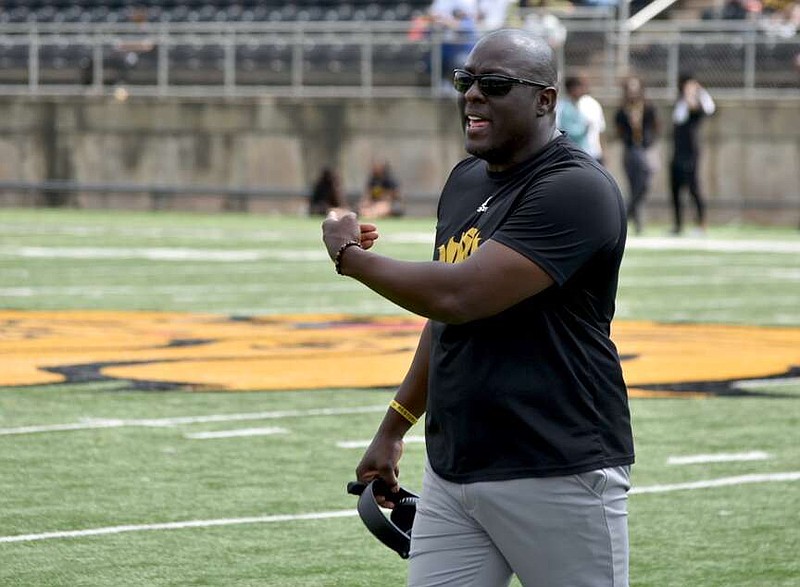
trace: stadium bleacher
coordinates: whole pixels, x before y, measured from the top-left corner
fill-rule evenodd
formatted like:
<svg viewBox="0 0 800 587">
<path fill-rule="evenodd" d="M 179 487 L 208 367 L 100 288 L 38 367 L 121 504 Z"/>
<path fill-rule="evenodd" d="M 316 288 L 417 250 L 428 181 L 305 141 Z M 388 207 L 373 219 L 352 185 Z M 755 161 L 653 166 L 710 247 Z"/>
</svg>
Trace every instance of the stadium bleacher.
<svg viewBox="0 0 800 587">
<path fill-rule="evenodd" d="M 263 22 L 298 21 L 362 21 L 366 20 L 393 21 L 409 20 L 416 12 L 425 10 L 430 4 L 430 0 L 407 0 L 400 2 L 373 0 L 351 0 L 347 2 L 328 0 L 296 0 L 287 2 L 274 0 L 241 0 L 234 2 L 218 0 L 39 0 L 6 0 L 1 3 L 0 23 L 52 22 L 59 23 L 179 22 Z"/>
<path fill-rule="evenodd" d="M 412 20 L 426 11 L 432 0 L 286 0 L 0 0 L 0 85 L 42 87 L 60 85 L 158 85 L 181 86 L 234 84 L 238 86 L 291 86 L 301 80 L 303 87 L 344 86 L 432 86 L 434 44 L 409 39 Z M 680 65 L 692 68 L 717 88 L 737 88 L 748 82 L 744 70 L 749 50 L 730 36 L 716 41 L 681 39 Z M 574 12 L 562 18 L 569 18 L 576 33 L 569 33 L 560 54 L 567 67 L 590 69 L 607 78 L 608 67 L 601 64 L 614 49 L 609 37 L 615 16 L 605 10 L 608 25 L 584 27 Z M 797 76 L 791 73 L 799 51 L 794 41 L 749 38 L 758 64 L 749 80 L 775 88 L 797 87 Z M 664 74 L 675 57 L 667 39 L 630 45 L 629 63 L 654 85 L 664 85 Z M 365 36 L 375 25 L 394 26 L 392 33 Z M 295 25 L 316 28 L 298 41 Z M 572 0 L 572 7 L 585 7 L 587 0 Z M 168 38 L 160 36 L 162 30 L 170 30 Z M 32 37 L 27 30 L 38 30 Z"/>
<path fill-rule="evenodd" d="M 235 2 L 215 0 L 5 0 L 0 3 L 0 25 L 65 24 L 90 27 L 98 25 L 134 24 L 275 23 L 349 23 L 366 21 L 403 23 L 428 9 L 430 0 L 407 0 L 400 2 L 373 0 L 352 0 L 345 2 L 330 0 L 242 0 Z M 291 84 L 292 47 L 278 35 L 272 38 L 252 35 L 236 43 L 234 60 L 237 84 Z M 95 53 L 93 40 L 51 36 L 38 46 L 38 84 L 93 83 Z M 189 39 L 183 37 L 169 45 L 167 56 L 171 85 L 222 84 L 224 76 L 225 47 L 200 37 Z M 332 82 L 358 84 L 362 48 L 357 44 L 332 41 L 328 43 L 305 43 L 302 53 L 304 68 L 313 85 L 324 85 Z M 145 47 L 103 46 L 103 83 L 155 84 L 157 79 L 157 50 L 151 45 Z M 375 61 L 396 67 L 393 81 L 416 84 L 418 74 L 426 69 L 427 53 L 421 50 L 409 52 L 407 45 L 389 43 L 380 46 Z M 25 37 L 1 36 L 0 41 L 0 83 L 27 83 L 31 50 Z"/>
</svg>

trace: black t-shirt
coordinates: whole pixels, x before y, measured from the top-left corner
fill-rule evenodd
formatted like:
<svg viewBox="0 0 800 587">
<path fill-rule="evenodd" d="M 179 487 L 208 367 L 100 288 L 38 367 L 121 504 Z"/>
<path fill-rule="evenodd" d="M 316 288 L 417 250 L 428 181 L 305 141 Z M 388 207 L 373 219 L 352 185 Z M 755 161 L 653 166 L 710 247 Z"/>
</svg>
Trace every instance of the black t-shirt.
<svg viewBox="0 0 800 587">
<path fill-rule="evenodd" d="M 699 131 L 701 123 L 706 114 L 702 109 L 689 110 L 688 119 L 682 123 L 675 123 L 673 126 L 673 156 L 674 160 L 682 162 L 693 162 L 698 158 L 700 150 Z"/>
<path fill-rule="evenodd" d="M 455 326 L 432 321 L 432 341 L 426 426 L 427 453 L 432 468 L 441 476 L 455 483 L 570 474 L 633 462 L 633 448 L 626 388 L 617 351 L 610 339 L 610 325 L 614 312 L 619 269 L 625 245 L 626 223 L 622 197 L 615 181 L 601 166 L 562 135 L 529 160 L 504 173 L 488 173 L 485 162 L 474 157 L 463 160 L 453 170 L 444 187 L 439 204 L 434 259 L 445 262 L 461 262 L 487 239 L 495 240 L 530 258 L 554 279 L 554 286 L 492 317 Z"/>
<path fill-rule="evenodd" d="M 373 201 L 381 201 L 386 199 L 389 192 L 393 192 L 399 188 L 399 183 L 394 176 L 392 172 L 387 169 L 383 174 L 373 174 L 368 178 L 367 185 L 367 191 Z"/>
<path fill-rule="evenodd" d="M 655 143 L 658 127 L 657 113 L 655 107 L 649 103 L 645 103 L 640 124 L 635 128 L 627 111 L 621 107 L 615 114 L 615 120 L 622 142 L 627 148 L 636 147 L 648 148 Z"/>
</svg>

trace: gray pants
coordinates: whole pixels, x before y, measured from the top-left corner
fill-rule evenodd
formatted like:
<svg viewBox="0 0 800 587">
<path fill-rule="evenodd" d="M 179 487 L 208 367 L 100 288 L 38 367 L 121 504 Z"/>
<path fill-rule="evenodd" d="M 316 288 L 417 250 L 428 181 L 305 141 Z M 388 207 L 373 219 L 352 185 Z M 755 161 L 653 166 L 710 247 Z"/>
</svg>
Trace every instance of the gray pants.
<svg viewBox="0 0 800 587">
<path fill-rule="evenodd" d="M 459 484 L 446 481 L 434 473 L 426 462 L 421 496 L 413 526 L 408 583 L 409 587 L 506 587 L 515 573 L 525 587 L 628 587 L 627 493 L 630 487 L 628 466 L 613 467 L 570 476 Z"/>
</svg>

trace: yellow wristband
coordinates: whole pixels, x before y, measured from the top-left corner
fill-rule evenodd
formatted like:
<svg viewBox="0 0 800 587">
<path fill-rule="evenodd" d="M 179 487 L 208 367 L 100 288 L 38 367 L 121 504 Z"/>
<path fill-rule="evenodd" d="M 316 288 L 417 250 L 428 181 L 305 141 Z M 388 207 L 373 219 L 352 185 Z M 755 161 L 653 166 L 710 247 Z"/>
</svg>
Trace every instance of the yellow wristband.
<svg viewBox="0 0 800 587">
<path fill-rule="evenodd" d="M 390 403 L 390 407 L 396 411 L 401 415 L 409 422 L 413 425 L 417 423 L 418 419 L 416 416 L 394 399 Z"/>
</svg>

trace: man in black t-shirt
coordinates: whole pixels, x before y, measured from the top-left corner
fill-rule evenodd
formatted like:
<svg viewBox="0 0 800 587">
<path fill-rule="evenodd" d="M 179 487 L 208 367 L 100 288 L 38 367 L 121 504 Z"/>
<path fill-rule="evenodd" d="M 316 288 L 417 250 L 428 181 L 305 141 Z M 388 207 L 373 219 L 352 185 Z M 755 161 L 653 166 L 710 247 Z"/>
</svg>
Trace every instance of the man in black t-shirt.
<svg viewBox="0 0 800 587">
<path fill-rule="evenodd" d="M 507 585 L 514 573 L 523 584 L 556 587 L 619 587 L 628 585 L 627 494 L 634 455 L 626 388 L 617 351 L 609 336 L 626 233 L 625 205 L 616 182 L 602 167 L 555 129 L 557 71 L 553 51 L 546 43 L 518 30 L 501 30 L 482 37 L 454 78 L 469 157 L 455 166 L 442 191 L 438 208 L 433 262 L 402 262 L 369 251 L 378 235 L 376 225 L 359 223 L 354 215 L 331 216 L 323 222 L 323 239 L 338 272 L 357 280 L 403 308 L 428 318 L 412 363 L 355 474 L 363 482 L 379 477 L 396 489 L 404 434 L 424 411 L 427 458 L 422 492 L 413 526 L 408 584 L 415 587 L 438 585 Z"/>
</svg>

